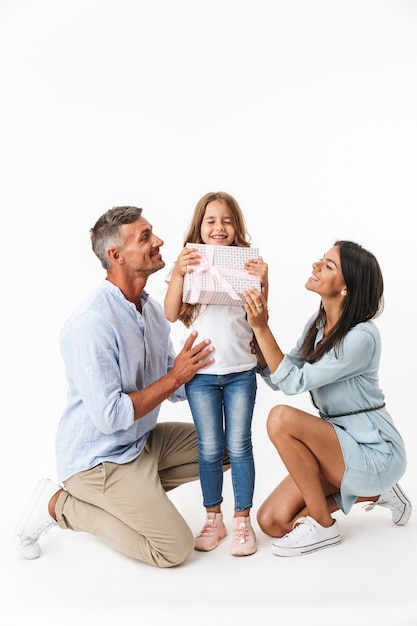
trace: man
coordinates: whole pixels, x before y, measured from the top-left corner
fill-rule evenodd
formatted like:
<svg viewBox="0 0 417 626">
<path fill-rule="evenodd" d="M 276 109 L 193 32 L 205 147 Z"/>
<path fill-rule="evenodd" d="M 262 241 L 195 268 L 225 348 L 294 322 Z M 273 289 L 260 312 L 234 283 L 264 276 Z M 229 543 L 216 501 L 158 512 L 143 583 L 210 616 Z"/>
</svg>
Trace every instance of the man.
<svg viewBox="0 0 417 626">
<path fill-rule="evenodd" d="M 68 387 L 68 402 L 59 423 L 56 439 L 56 453 L 59 485 L 46 478 L 40 481 L 15 531 L 15 546 L 24 557 L 31 559 L 41 556 L 39 537 L 53 526 L 90 533 L 120 552 L 157 567 L 171 567 L 182 563 L 194 549 L 194 538 L 189 527 L 166 494 L 170 489 L 198 478 L 197 440 L 193 424 L 176 422 L 156 423 L 161 403 L 167 399 L 174 401 L 186 399 L 183 385 L 201 369 L 213 361 L 213 348 L 207 338 L 195 345 L 196 333 L 191 334 L 176 358 L 170 336 L 170 328 L 161 306 L 144 291 L 148 277 L 165 266 L 160 251 L 163 241 L 153 233 L 151 224 L 143 217 L 141 208 L 123 206 L 111 209 L 101 216 L 90 231 L 93 250 L 106 272 L 106 279 L 73 313 L 65 324 L 61 334 L 61 351 L 65 362 Z"/>
</svg>

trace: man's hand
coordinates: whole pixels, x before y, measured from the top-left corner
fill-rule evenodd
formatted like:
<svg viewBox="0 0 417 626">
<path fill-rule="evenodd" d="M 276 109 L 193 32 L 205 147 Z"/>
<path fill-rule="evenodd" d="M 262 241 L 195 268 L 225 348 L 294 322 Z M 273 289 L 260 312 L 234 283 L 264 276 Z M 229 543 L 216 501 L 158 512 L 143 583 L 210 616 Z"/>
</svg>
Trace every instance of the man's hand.
<svg viewBox="0 0 417 626">
<path fill-rule="evenodd" d="M 136 420 L 141 418 L 159 405 L 181 386 L 193 378 L 197 371 L 213 362 L 214 358 L 210 357 L 214 349 L 210 344 L 210 340 L 206 339 L 194 346 L 194 342 L 197 336 L 197 332 L 193 331 L 187 339 L 183 348 L 175 359 L 172 369 L 166 375 L 143 389 L 128 394 L 133 402 L 134 408 L 134 419 Z"/>
<path fill-rule="evenodd" d="M 210 356 L 213 352 L 215 348 L 210 345 L 210 340 L 206 339 L 193 346 L 194 342 L 197 336 L 197 332 L 193 331 L 187 339 L 182 349 L 177 356 L 170 374 L 178 381 L 178 387 L 192 379 L 199 370 L 214 362 L 214 358 Z"/>
</svg>

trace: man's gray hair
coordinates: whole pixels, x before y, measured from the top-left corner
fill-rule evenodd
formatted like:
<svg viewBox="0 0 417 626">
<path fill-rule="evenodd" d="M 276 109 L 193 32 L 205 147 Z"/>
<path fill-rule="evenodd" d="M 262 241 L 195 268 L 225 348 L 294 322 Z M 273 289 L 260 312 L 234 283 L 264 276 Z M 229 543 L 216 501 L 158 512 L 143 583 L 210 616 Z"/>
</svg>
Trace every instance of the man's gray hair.
<svg viewBox="0 0 417 626">
<path fill-rule="evenodd" d="M 90 230 L 92 248 L 105 270 L 111 270 L 111 265 L 107 253 L 109 248 L 113 246 L 121 246 L 124 242 L 120 230 L 120 226 L 134 222 L 142 216 L 142 208 L 131 206 L 118 206 L 110 209 L 99 218 L 95 224 Z"/>
</svg>

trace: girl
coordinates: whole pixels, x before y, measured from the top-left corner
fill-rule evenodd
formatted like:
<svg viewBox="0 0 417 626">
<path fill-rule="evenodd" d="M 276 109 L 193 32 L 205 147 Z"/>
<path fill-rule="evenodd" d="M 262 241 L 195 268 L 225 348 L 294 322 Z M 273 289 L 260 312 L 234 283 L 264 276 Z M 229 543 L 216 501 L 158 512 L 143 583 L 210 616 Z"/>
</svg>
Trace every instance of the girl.
<svg viewBox="0 0 417 626">
<path fill-rule="evenodd" d="M 403 441 L 385 406 L 384 396 L 377 381 L 381 349 L 380 334 L 372 320 L 383 310 L 383 278 L 376 257 L 357 244 L 349 241 L 337 241 L 321 260 L 313 263 L 313 271 L 305 285 L 308 290 L 317 293 L 321 300 L 318 312 L 309 319 L 295 348 L 288 355 L 282 352 L 268 325 L 265 298 L 261 292 L 251 289 L 247 291 L 245 309 L 256 339 L 259 363 L 269 384 L 289 395 L 298 394 L 308 391 L 320 417 L 289 406 L 279 405 L 270 410 L 267 425 L 268 434 L 288 471 L 288 476 L 275 488 L 258 511 L 258 521 L 262 531 L 275 538 L 272 545 L 273 554 L 284 556 L 297 556 L 340 543 L 338 524 L 331 514 L 340 508 L 346 515 L 356 501 L 369 501 L 368 509 L 380 505 L 391 509 L 394 523 L 404 526 L 411 515 L 412 505 L 397 483 L 406 470 L 406 454 Z"/>
<path fill-rule="evenodd" d="M 193 305 L 182 302 L 183 281 L 186 273 L 194 271 L 188 266 L 198 264 L 201 257 L 195 248 L 184 247 L 179 255 L 170 276 L 164 305 L 167 319 L 173 323 L 179 318 L 188 329 L 197 330 L 201 337 L 209 337 L 215 349 L 214 363 L 204 368 L 204 372 L 193 378 L 186 386 L 186 392 L 198 436 L 199 456 L 199 472 L 204 504 L 206 511 L 206 521 L 200 533 L 195 539 L 195 549 L 205 551 L 213 550 L 227 534 L 221 509 L 223 481 L 222 461 L 226 450 L 230 458 L 235 505 L 233 538 L 230 551 L 235 557 L 256 553 L 256 538 L 250 522 L 255 476 L 251 429 L 257 386 L 255 369 L 258 363 L 251 347 L 253 333 L 247 321 L 243 306 L 209 305 Z M 196 205 L 192 219 L 184 240 L 184 246 L 187 242 L 221 246 L 250 246 L 243 215 L 238 203 L 232 196 L 224 192 L 205 194 Z M 268 267 L 260 257 L 246 262 L 243 269 L 258 276 L 261 282 L 263 298 L 267 300 L 267 283 Z"/>
</svg>

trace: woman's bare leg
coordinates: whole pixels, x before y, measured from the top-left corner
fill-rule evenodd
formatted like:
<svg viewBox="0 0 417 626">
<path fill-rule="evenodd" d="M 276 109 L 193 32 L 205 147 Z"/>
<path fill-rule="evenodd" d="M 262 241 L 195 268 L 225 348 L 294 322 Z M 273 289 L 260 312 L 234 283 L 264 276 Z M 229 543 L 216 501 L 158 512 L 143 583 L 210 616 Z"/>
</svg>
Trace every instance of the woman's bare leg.
<svg viewBox="0 0 417 626">
<path fill-rule="evenodd" d="M 258 522 L 261 528 L 266 534 L 278 537 L 291 530 L 294 520 L 303 515 L 309 515 L 323 526 L 329 526 L 334 522 L 330 514 L 339 508 L 331 494 L 338 493 L 345 468 L 343 457 L 337 436 L 331 424 L 315 416 L 291 407 L 280 405 L 272 409 L 268 417 L 267 428 L 270 438 L 290 474 L 277 486 L 260 508 L 258 512 Z"/>
</svg>

